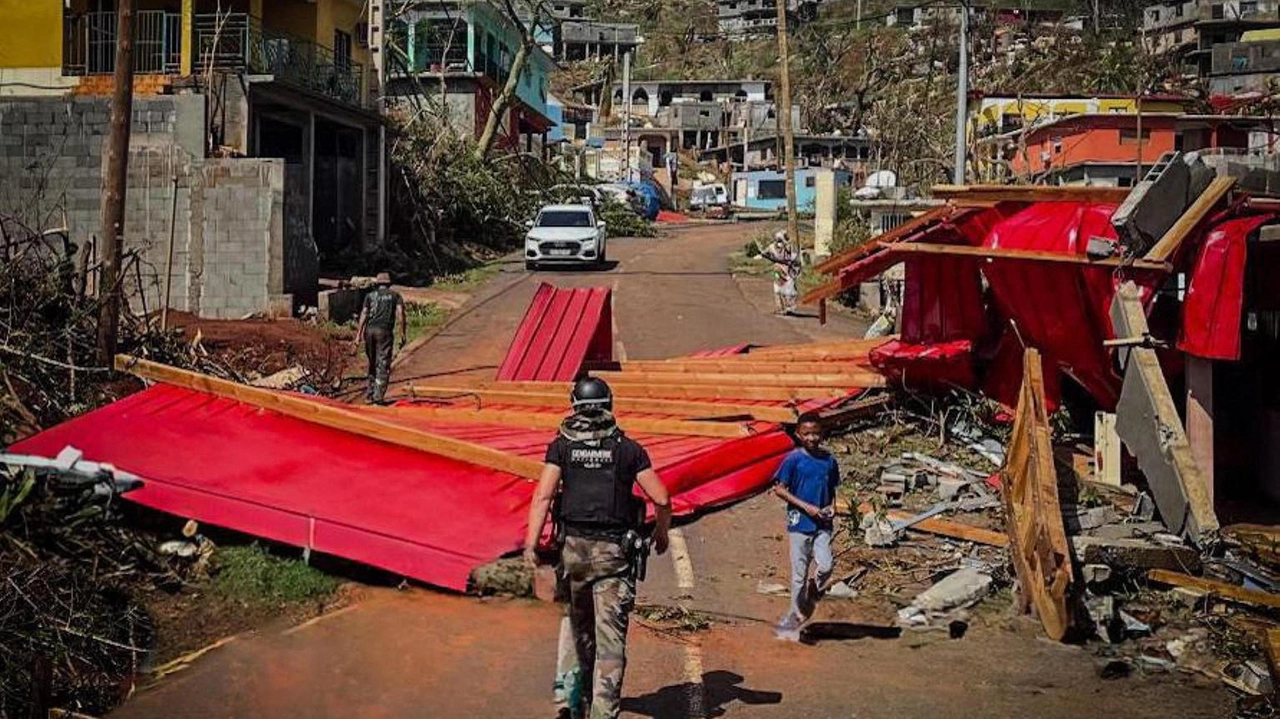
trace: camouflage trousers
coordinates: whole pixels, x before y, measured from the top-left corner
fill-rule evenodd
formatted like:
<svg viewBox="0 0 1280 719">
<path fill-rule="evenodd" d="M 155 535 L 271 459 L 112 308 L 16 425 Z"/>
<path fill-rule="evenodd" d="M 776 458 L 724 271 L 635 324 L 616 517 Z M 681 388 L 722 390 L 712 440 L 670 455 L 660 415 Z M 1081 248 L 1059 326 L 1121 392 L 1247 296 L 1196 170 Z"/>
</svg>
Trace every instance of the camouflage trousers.
<svg viewBox="0 0 1280 719">
<path fill-rule="evenodd" d="M 616 542 L 570 536 L 565 538 L 562 554 L 562 570 L 567 578 L 569 591 L 569 616 L 580 667 L 592 677 L 590 719 L 615 719 L 620 713 L 621 694 L 626 662 L 626 638 L 630 614 L 635 604 L 635 579 L 630 562 L 620 544 Z"/>
</svg>

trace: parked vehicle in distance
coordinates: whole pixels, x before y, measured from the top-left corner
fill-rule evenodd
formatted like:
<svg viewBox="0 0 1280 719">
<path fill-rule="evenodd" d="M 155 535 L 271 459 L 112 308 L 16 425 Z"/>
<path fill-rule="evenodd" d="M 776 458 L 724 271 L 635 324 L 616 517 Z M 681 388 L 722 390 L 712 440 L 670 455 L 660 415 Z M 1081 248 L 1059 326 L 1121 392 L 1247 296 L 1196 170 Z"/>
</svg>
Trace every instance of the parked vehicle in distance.
<svg viewBox="0 0 1280 719">
<path fill-rule="evenodd" d="M 643 216 L 646 204 L 644 199 L 632 188 L 625 183 L 607 183 L 596 186 L 600 192 L 628 208 L 637 215 Z"/>
<path fill-rule="evenodd" d="M 723 183 L 711 183 L 707 184 L 695 184 L 690 194 L 690 209 L 705 210 L 715 207 L 729 206 L 729 198 L 727 189 Z"/>
<path fill-rule="evenodd" d="M 605 202 L 607 198 L 612 196 L 608 192 L 595 185 L 561 184 L 550 187 L 550 192 L 553 197 L 565 203 L 578 203 L 591 206 L 598 212 Z"/>
<path fill-rule="evenodd" d="M 529 229 L 525 243 L 525 261 L 527 270 L 536 270 L 543 264 L 584 264 L 602 267 L 607 261 L 606 228 L 605 223 L 598 220 L 594 210 L 590 205 L 574 204 L 554 204 L 545 206 L 540 210 L 535 220 L 525 223 Z"/>
</svg>

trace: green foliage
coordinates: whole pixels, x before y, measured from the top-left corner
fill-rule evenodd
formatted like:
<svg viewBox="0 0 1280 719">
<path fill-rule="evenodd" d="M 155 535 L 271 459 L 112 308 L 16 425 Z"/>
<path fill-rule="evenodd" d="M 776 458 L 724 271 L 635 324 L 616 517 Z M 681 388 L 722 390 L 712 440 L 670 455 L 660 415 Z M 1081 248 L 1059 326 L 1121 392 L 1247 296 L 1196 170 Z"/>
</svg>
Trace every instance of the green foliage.
<svg viewBox="0 0 1280 719">
<path fill-rule="evenodd" d="M 389 234 L 394 239 L 385 256 L 352 256 L 352 263 L 394 267 L 398 276 L 421 284 L 433 277 L 464 271 L 487 259 L 499 256 L 522 244 L 524 224 L 547 199 L 549 188 L 568 179 L 563 173 L 534 155 L 492 153 L 487 161 L 476 158 L 474 141 L 451 130 L 439 108 L 427 106 L 412 114 L 405 113 L 393 118 L 394 139 L 391 144 L 389 182 L 391 190 Z"/>
<path fill-rule="evenodd" d="M 631 209 L 612 199 L 608 199 L 599 212 L 600 219 L 606 223 L 607 237 L 652 237 L 657 235 L 656 230 L 651 223 L 635 214 Z"/>
<path fill-rule="evenodd" d="M 300 560 L 278 558 L 256 544 L 247 546 L 231 546 L 218 549 L 213 562 L 213 579 L 215 590 L 227 597 L 242 601 L 259 603 L 298 602 L 323 599 L 333 593 L 338 584 L 337 580 L 309 566 Z"/>
<path fill-rule="evenodd" d="M 0 494 L 0 526 L 4 523 L 8 518 L 26 499 L 35 485 L 35 476 L 33 472 L 24 471 L 9 475 L 5 474 L 0 480 L 3 484 L 3 490 Z"/>
<path fill-rule="evenodd" d="M 412 342 L 445 323 L 449 315 L 449 311 L 440 305 L 433 303 L 408 303 L 406 307 L 407 325 L 406 342 Z"/>
</svg>

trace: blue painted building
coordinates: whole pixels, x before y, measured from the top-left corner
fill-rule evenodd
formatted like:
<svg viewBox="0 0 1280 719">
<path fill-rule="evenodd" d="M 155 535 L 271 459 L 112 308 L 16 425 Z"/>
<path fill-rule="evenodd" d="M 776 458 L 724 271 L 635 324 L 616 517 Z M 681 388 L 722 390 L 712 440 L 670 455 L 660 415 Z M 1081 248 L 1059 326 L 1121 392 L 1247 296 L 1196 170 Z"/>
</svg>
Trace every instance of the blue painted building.
<svg viewBox="0 0 1280 719">
<path fill-rule="evenodd" d="M 446 89 L 451 121 L 457 130 L 471 130 L 478 138 L 487 119 L 493 100 L 505 84 L 521 41 L 520 27 L 508 17 L 493 0 L 446 0 L 416 3 L 400 19 L 389 25 L 388 92 L 391 96 L 438 92 L 443 78 Z M 555 124 L 548 114 L 548 87 L 551 74 L 558 68 L 554 58 L 536 44 L 522 70 L 510 115 L 503 118 L 502 145 L 517 145 L 521 139 L 547 133 Z"/>
<path fill-rule="evenodd" d="M 771 169 L 732 173 L 731 189 L 733 205 L 754 210 L 769 211 L 786 211 L 786 176 L 784 171 Z M 800 212 L 810 212 L 814 210 L 816 195 L 816 176 L 818 172 L 829 171 L 834 172 L 836 187 L 849 187 L 852 183 L 852 173 L 844 170 L 825 170 L 821 168 L 797 168 L 795 174 L 797 207 Z"/>
</svg>

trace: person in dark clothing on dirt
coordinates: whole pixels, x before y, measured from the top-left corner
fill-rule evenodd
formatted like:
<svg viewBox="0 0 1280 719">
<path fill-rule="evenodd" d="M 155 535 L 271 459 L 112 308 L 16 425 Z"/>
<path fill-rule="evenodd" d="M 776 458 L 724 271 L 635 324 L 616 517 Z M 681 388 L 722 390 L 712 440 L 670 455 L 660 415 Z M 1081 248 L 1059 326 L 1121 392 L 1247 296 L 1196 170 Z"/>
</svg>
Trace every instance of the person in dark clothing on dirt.
<svg viewBox="0 0 1280 719">
<path fill-rule="evenodd" d="M 531 567 L 537 563 L 536 549 L 554 500 L 559 495 L 557 523 L 565 533 L 558 570 L 568 584 L 570 624 L 578 660 L 591 719 L 616 719 L 619 713 L 626 658 L 626 636 L 641 567 L 648 549 L 641 536 L 645 505 L 633 491 L 636 485 L 653 504 L 656 519 L 651 539 L 654 550 L 660 555 L 667 551 L 671 501 L 642 446 L 622 433 L 612 414 L 612 392 L 606 383 L 596 378 L 578 380 L 570 396 L 574 413 L 563 422 L 558 437 L 548 446 L 544 470 L 530 506 L 524 558 Z M 561 705 L 560 716 L 578 716 L 578 707 Z"/>
<path fill-rule="evenodd" d="M 395 341 L 394 327 L 398 319 L 400 330 L 399 346 L 403 346 L 407 338 L 407 318 L 403 297 L 390 289 L 391 281 L 389 273 L 383 272 L 375 277 L 376 287 L 365 296 L 359 320 L 355 342 L 358 347 L 363 342 L 368 364 L 368 384 L 366 390 L 366 400 L 375 403 L 383 402 L 388 385 Z"/>
</svg>

